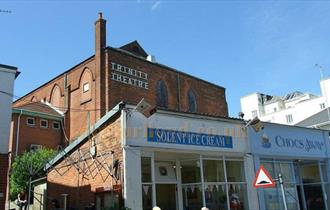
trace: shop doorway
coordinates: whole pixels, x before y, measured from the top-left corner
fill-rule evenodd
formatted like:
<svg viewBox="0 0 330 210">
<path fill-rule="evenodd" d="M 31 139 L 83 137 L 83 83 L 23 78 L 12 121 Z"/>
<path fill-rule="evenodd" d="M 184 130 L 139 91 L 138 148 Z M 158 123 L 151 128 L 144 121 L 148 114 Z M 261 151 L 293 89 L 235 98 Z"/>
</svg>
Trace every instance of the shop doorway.
<svg viewBox="0 0 330 210">
<path fill-rule="evenodd" d="M 158 206 L 163 210 L 178 210 L 177 193 L 177 189 L 176 184 L 156 184 L 156 198 L 157 206 Z"/>
</svg>

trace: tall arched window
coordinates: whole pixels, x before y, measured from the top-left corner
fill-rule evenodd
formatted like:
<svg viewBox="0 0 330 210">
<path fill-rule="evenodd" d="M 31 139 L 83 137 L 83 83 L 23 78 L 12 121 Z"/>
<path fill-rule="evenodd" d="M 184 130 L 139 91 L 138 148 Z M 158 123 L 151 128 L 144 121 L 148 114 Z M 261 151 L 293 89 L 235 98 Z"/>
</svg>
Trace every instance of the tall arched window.
<svg viewBox="0 0 330 210">
<path fill-rule="evenodd" d="M 160 107 L 167 108 L 168 106 L 168 97 L 167 88 L 165 82 L 163 80 L 159 80 L 157 83 L 157 87 L 155 88 L 157 88 L 156 93 L 157 98 L 156 101 L 157 106 Z"/>
<path fill-rule="evenodd" d="M 188 111 L 191 112 L 196 112 L 197 110 L 197 106 L 196 97 L 193 91 L 190 89 L 188 92 Z"/>
<path fill-rule="evenodd" d="M 81 100 L 82 104 L 83 103 L 91 100 L 92 98 L 92 84 L 93 78 L 92 74 L 88 68 L 85 68 L 83 72 L 80 79 L 81 98 Z"/>
<path fill-rule="evenodd" d="M 56 84 L 55 84 L 52 90 L 51 96 L 50 98 L 50 102 L 53 106 L 57 108 L 61 107 L 61 92 L 60 87 Z"/>
</svg>

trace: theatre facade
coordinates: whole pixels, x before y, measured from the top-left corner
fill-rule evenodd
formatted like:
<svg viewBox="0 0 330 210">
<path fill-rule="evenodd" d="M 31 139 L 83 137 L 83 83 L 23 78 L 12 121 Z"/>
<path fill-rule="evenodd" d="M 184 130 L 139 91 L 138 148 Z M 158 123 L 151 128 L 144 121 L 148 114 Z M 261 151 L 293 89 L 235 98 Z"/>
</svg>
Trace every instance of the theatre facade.
<svg viewBox="0 0 330 210">
<path fill-rule="evenodd" d="M 68 208 L 84 209 L 91 203 L 95 203 L 97 210 L 114 206 L 124 206 L 136 210 L 148 210 L 157 205 L 163 210 L 200 210 L 204 205 L 210 209 L 231 210 L 273 210 L 284 209 L 279 187 L 263 189 L 255 189 L 252 184 L 259 166 L 263 165 L 275 180 L 279 172 L 283 174 L 286 198 L 289 209 L 328 209 L 329 173 L 328 149 L 329 133 L 326 131 L 266 123 L 263 130 L 256 132 L 239 119 L 218 117 L 158 109 L 153 115 L 147 117 L 135 109 L 135 106 L 120 103 L 96 123 L 89 132 L 84 134 L 64 150 L 47 165 L 47 192 L 49 197 L 56 198 Z"/>
</svg>

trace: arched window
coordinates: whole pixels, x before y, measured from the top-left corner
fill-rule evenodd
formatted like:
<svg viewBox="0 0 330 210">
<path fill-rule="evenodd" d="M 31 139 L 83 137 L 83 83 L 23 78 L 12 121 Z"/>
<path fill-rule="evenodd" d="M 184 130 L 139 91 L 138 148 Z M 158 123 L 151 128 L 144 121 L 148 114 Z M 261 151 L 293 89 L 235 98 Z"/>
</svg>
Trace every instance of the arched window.
<svg viewBox="0 0 330 210">
<path fill-rule="evenodd" d="M 168 97 L 167 88 L 165 82 L 163 80 L 159 80 L 157 83 L 157 87 L 155 88 L 157 88 L 156 93 L 157 98 L 156 101 L 157 106 L 160 107 L 167 108 L 168 106 Z"/>
<path fill-rule="evenodd" d="M 61 94 L 60 87 L 56 84 L 55 84 L 52 90 L 51 96 L 50 98 L 50 102 L 53 106 L 57 108 L 61 107 Z"/>
<path fill-rule="evenodd" d="M 92 74 L 88 68 L 86 68 L 82 74 L 80 81 L 81 96 L 81 100 L 82 104 L 84 102 L 90 101 L 92 97 L 92 80 L 93 82 Z"/>
<path fill-rule="evenodd" d="M 188 111 L 191 112 L 196 112 L 197 110 L 197 106 L 196 97 L 193 91 L 190 89 L 188 92 Z"/>
</svg>

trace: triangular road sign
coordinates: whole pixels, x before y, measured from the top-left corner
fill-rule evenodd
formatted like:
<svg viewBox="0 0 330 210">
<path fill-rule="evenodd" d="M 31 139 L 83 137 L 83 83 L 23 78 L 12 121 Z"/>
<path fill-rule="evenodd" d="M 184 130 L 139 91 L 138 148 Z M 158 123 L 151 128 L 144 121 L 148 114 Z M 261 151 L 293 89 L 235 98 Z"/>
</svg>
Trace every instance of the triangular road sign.
<svg viewBox="0 0 330 210">
<path fill-rule="evenodd" d="M 257 172 L 256 176 L 256 180 L 255 178 L 253 185 L 255 188 L 259 188 L 274 187 L 276 183 L 275 182 L 267 171 L 262 164 L 260 167 Z"/>
</svg>

